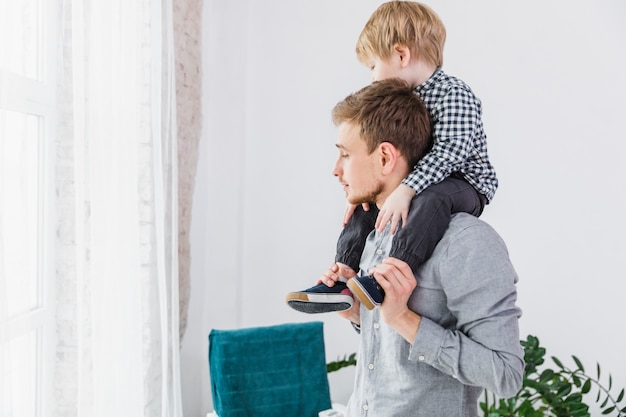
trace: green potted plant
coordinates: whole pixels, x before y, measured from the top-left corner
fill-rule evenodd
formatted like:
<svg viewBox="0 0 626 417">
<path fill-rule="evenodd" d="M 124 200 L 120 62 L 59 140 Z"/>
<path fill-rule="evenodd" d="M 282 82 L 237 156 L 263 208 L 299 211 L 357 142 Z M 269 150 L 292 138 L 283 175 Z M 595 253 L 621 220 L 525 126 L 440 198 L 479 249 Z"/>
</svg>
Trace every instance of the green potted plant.
<svg viewBox="0 0 626 417">
<path fill-rule="evenodd" d="M 493 394 L 486 391 L 479 405 L 484 417 L 589 417 L 589 403 L 584 400 L 591 397 L 600 408 L 603 415 L 626 417 L 626 405 L 622 404 L 626 391 L 622 388 L 615 396 L 611 374 L 602 375 L 600 364 L 596 364 L 596 377 L 589 376 L 581 361 L 576 356 L 572 356 L 575 368 L 566 367 L 561 360 L 553 356 L 551 358 L 555 368 L 544 366 L 546 349 L 541 346 L 537 337 L 529 335 L 526 340 L 521 341 L 524 351 L 524 356 L 526 364 L 522 387 L 514 397 L 507 399 L 499 399 Z M 326 364 L 329 373 L 356 364 L 356 353 Z"/>
</svg>

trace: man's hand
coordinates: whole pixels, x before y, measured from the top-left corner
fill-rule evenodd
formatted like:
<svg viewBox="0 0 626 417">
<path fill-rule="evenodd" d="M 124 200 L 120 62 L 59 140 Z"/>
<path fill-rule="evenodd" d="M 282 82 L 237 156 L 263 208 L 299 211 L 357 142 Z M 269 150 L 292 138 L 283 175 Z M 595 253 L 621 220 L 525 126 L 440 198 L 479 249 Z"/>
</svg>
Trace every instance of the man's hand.
<svg viewBox="0 0 626 417">
<path fill-rule="evenodd" d="M 358 205 L 350 204 L 348 203 L 345 210 L 344 215 L 343 223 L 342 226 L 345 227 L 356 209 Z M 362 207 L 364 211 L 369 211 L 370 207 L 368 203 L 362 203 Z"/>
<path fill-rule="evenodd" d="M 408 301 L 416 286 L 416 279 L 411 269 L 407 263 L 396 258 L 387 258 L 380 264 L 370 270 L 369 273 L 374 276 L 378 283 L 385 290 L 385 297 L 380 309 L 381 318 L 388 325 L 393 328 L 410 343 L 413 343 L 421 321 L 421 316 L 408 309 Z"/>
<path fill-rule="evenodd" d="M 415 195 L 415 191 L 408 186 L 401 183 L 386 199 L 380 210 L 376 221 L 375 228 L 381 233 L 384 229 L 386 224 L 391 220 L 391 233 L 395 234 L 398 225 L 401 219 L 402 221 L 402 226 L 406 225 L 411 201 Z"/>
<path fill-rule="evenodd" d="M 358 298 L 354 297 L 353 305 L 350 309 L 337 312 L 340 316 L 348 320 L 357 325 L 360 325 L 360 303 Z"/>
<path fill-rule="evenodd" d="M 330 287 L 334 286 L 338 280 L 340 276 L 346 278 L 352 278 L 356 276 L 356 272 L 350 267 L 342 263 L 335 262 L 331 264 L 327 270 L 323 273 L 316 283 L 317 285 L 322 283 Z"/>
</svg>

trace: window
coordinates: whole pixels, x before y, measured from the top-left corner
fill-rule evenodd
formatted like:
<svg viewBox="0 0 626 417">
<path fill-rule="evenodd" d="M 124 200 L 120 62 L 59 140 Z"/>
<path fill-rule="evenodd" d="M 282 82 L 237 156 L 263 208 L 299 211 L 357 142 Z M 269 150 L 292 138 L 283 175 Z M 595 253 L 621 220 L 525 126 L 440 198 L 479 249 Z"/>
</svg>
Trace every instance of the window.
<svg viewBox="0 0 626 417">
<path fill-rule="evenodd" d="M 54 272 L 50 241 L 54 236 L 53 208 L 54 173 L 53 164 L 55 120 L 56 10 L 53 0 L 0 0 L 0 416 L 38 417 L 45 415 L 51 396 L 52 353 L 54 349 Z"/>
</svg>

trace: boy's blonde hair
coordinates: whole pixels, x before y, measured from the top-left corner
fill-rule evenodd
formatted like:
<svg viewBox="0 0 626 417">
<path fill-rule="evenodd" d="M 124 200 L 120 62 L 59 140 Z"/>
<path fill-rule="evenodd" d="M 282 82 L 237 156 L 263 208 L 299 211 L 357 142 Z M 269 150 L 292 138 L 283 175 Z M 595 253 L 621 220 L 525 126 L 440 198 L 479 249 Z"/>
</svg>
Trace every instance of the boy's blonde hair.
<svg viewBox="0 0 626 417">
<path fill-rule="evenodd" d="M 408 47 L 413 56 L 421 58 L 437 66 L 443 66 L 443 50 L 446 37 L 445 27 L 437 14 L 429 7 L 421 3 L 409 1 L 391 1 L 383 4 L 373 13 L 359 36 L 356 47 L 357 59 L 364 64 L 368 64 L 368 60 L 372 58 L 379 58 L 384 60 L 390 58 L 394 47 L 397 44 Z"/>
</svg>

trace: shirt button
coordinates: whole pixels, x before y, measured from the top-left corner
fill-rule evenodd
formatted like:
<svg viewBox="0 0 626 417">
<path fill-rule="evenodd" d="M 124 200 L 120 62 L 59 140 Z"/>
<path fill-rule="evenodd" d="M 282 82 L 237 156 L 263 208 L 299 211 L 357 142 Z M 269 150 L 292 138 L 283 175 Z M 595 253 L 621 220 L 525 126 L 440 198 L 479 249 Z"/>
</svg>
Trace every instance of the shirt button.
<svg viewBox="0 0 626 417">
<path fill-rule="evenodd" d="M 375 252 L 379 255 L 382 255 L 383 254 L 383 250 L 379 249 Z"/>
<path fill-rule="evenodd" d="M 362 407 L 364 411 L 367 411 L 368 409 L 368 405 L 363 405 L 363 407 Z"/>
<path fill-rule="evenodd" d="M 374 364 L 370 363 L 368 366 L 369 369 L 372 370 L 374 369 Z"/>
<path fill-rule="evenodd" d="M 377 322 L 373 324 L 374 329 L 379 329 L 380 327 L 379 322 L 378 324 Z"/>
<path fill-rule="evenodd" d="M 418 358 L 419 361 L 423 361 L 425 360 L 425 356 L 423 355 L 419 355 Z"/>
</svg>

